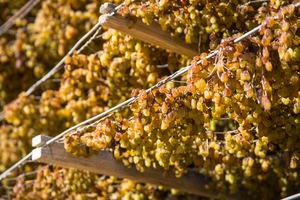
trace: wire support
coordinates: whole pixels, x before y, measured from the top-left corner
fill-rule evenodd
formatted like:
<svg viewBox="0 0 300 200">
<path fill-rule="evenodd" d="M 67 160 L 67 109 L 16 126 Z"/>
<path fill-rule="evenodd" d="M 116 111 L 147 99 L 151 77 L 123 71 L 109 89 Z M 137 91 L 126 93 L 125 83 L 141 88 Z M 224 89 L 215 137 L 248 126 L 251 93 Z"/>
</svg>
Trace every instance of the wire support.
<svg viewBox="0 0 300 200">
<path fill-rule="evenodd" d="M 32 153 L 31 151 L 29 154 L 28 154 L 12 166 L 0 175 L 0 181 L 7 177 L 12 171 L 20 166 L 26 161 L 30 159 L 31 159 Z"/>
<path fill-rule="evenodd" d="M 300 193 L 296 194 L 295 194 L 291 196 L 281 199 L 283 200 L 295 200 L 300 199 Z"/>
<path fill-rule="evenodd" d="M 76 52 L 80 53 L 87 47 L 89 47 L 89 44 L 98 37 L 99 33 L 100 32 L 102 28 L 98 28 L 92 37 L 90 37 L 90 39 Z"/>
<path fill-rule="evenodd" d="M 245 5 L 248 5 L 256 3 L 262 3 L 269 2 L 269 0 L 251 0 L 253 1 L 249 0 L 246 4 L 245 2 Z"/>
<path fill-rule="evenodd" d="M 91 38 L 91 35 L 96 31 L 101 31 L 98 29 L 101 29 L 101 24 L 98 22 L 95 26 L 82 37 L 72 48 L 67 54 L 67 55 L 62 58 L 64 59 L 62 59 L 42 78 L 39 80 L 29 88 L 26 92 L 26 96 L 28 96 L 32 94 L 37 88 L 51 77 L 61 69 L 62 69 L 66 58 L 70 55 L 85 41 L 89 38 Z M 82 46 L 87 46 L 86 43 Z M 96 36 L 92 37 L 95 38 Z M 89 39 L 88 43 L 90 41 Z M 81 50 L 83 50 L 82 48 Z"/>
<path fill-rule="evenodd" d="M 36 5 L 41 1 L 39 0 L 31 0 L 28 2 L 20 9 L 11 17 L 3 24 L 0 27 L 0 36 L 7 32 L 15 23 L 16 19 L 19 18 L 21 19 L 27 15 L 34 7 Z"/>
</svg>

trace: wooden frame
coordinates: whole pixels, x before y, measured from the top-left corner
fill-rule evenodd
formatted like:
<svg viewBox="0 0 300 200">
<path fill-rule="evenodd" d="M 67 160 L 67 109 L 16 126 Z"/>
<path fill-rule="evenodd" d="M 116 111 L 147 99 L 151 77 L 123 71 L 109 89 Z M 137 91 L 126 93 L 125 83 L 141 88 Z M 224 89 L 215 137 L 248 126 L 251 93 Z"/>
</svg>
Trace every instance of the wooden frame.
<svg viewBox="0 0 300 200">
<path fill-rule="evenodd" d="M 155 21 L 149 26 L 142 22 L 141 19 L 136 19 L 133 21 L 132 19 L 123 17 L 116 13 L 114 15 L 108 14 L 104 14 L 99 17 L 99 22 L 104 26 L 110 28 L 115 29 L 121 32 L 132 36 L 133 37 L 152 44 L 179 54 L 185 55 L 191 58 L 199 54 L 197 45 L 191 44 L 187 44 L 183 41 L 172 37 L 168 32 L 162 30 L 161 26 Z M 113 6 L 110 4 L 103 4 L 99 10 L 106 10 L 105 6 Z M 113 8 L 109 8 L 110 10 Z"/>
<path fill-rule="evenodd" d="M 102 151 L 97 155 L 93 155 L 90 159 L 81 157 L 78 157 L 66 152 L 64 148 L 64 144 L 60 142 L 55 142 L 44 147 L 45 142 L 51 138 L 47 136 L 40 136 L 33 138 L 33 145 L 38 148 L 35 148 L 32 153 L 32 160 L 47 163 L 51 163 L 63 167 L 70 167 L 97 173 L 135 180 L 139 182 L 155 184 L 164 186 L 168 188 L 174 188 L 187 193 L 213 198 L 219 198 L 221 194 L 212 193 L 205 188 L 206 183 L 206 178 L 200 174 L 195 170 L 190 170 L 180 178 L 176 178 L 174 173 L 172 170 L 166 171 L 161 171 L 151 168 L 146 168 L 145 172 L 142 173 L 136 170 L 135 167 L 128 168 L 120 161 L 114 158 L 111 152 L 106 151 Z M 231 194 L 226 194 L 226 199 L 241 199 L 241 194 L 229 195 Z"/>
</svg>

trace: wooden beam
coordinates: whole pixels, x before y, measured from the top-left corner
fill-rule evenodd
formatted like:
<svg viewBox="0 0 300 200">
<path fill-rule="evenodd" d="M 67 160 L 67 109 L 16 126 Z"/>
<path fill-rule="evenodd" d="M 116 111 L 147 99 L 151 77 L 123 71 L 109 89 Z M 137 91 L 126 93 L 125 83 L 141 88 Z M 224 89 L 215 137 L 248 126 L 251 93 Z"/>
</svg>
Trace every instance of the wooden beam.
<svg viewBox="0 0 300 200">
<path fill-rule="evenodd" d="M 155 45 L 159 46 L 162 48 L 167 49 L 173 52 L 191 57 L 198 55 L 198 49 L 197 45 L 190 44 L 186 44 L 185 41 L 171 37 L 169 33 L 162 30 L 160 25 L 155 21 L 149 26 L 144 23 L 139 19 L 133 20 L 129 18 L 123 17 L 117 13 L 113 15 L 106 14 L 99 16 L 99 20 L 102 25 L 110 28 L 115 29 L 121 32 L 132 36 L 133 37 L 149 43 Z"/>
<path fill-rule="evenodd" d="M 51 139 L 51 137 L 43 135 L 38 135 L 33 138 L 32 139 L 32 147 L 40 147 L 44 145 L 45 145 L 46 142 Z"/>
<path fill-rule="evenodd" d="M 126 178 L 145 183 L 149 183 L 164 186 L 168 188 L 174 188 L 184 192 L 206 197 L 216 198 L 220 197 L 220 194 L 209 192 L 205 187 L 206 183 L 205 177 L 200 174 L 195 170 L 191 170 L 180 178 L 176 178 L 174 173 L 172 170 L 166 171 L 159 171 L 152 168 L 146 168 L 145 172 L 142 173 L 136 170 L 135 167 L 128 168 L 120 161 L 114 158 L 111 152 L 106 151 L 102 151 L 97 155 L 92 156 L 90 159 L 81 157 L 78 157 L 66 152 L 63 143 L 55 142 L 45 147 L 39 147 L 33 150 L 32 160 L 47 163 L 51 163 L 63 167 L 67 167 L 76 168 L 81 170 L 85 170 L 96 173 L 114 176 L 122 178 Z M 49 140 L 51 137 L 43 136 L 37 136 L 39 139 L 32 139 L 36 141 L 41 141 L 41 144 L 45 144 L 45 141 Z M 230 195 L 226 194 L 227 199 L 241 199 L 240 194 L 236 195 Z M 35 143 L 36 146 L 40 146 L 40 144 Z"/>
</svg>

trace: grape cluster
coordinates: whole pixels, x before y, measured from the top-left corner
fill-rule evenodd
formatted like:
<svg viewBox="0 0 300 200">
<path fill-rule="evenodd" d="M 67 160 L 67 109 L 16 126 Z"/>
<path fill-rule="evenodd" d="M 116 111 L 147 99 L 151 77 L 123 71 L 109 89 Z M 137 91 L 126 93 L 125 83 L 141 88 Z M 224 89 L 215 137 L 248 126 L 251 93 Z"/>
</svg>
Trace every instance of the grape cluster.
<svg viewBox="0 0 300 200">
<path fill-rule="evenodd" d="M 5 107 L 7 125 L 3 124 L 0 129 L 1 142 L 0 171 L 5 170 L 31 149 L 30 139 L 37 134 L 55 135 L 64 130 L 110 108 L 133 96 L 138 98 L 130 107 L 120 111 L 91 127 L 70 133 L 64 139 L 65 149 L 75 155 L 89 157 L 103 149 L 112 151 L 115 158 L 121 160 L 127 166 L 133 166 L 142 172 L 149 166 L 159 170 L 174 170 L 178 178 L 192 168 L 209 177 L 211 190 L 235 192 L 241 190 L 254 198 L 271 199 L 295 193 L 300 182 L 298 173 L 299 163 L 299 102 L 300 95 L 298 83 L 299 75 L 299 10 L 292 5 L 284 6 L 293 2 L 279 0 L 266 2 L 248 1 L 176 1 L 172 3 L 163 1 L 125 1 L 126 5 L 118 12 L 128 17 L 139 17 L 149 25 L 155 20 L 175 37 L 184 38 L 187 43 L 199 43 L 202 52 L 216 49 L 220 52 L 215 59 L 206 59 L 207 54 L 203 53 L 193 59 L 188 74 L 179 81 L 170 82 L 147 93 L 145 89 L 150 87 L 166 76 L 176 71 L 190 62 L 186 57 L 174 54 L 140 41 L 111 29 L 103 29 L 102 39 L 97 39 L 88 46 L 93 52 L 86 50 L 81 54 L 75 52 L 66 59 L 64 73 L 55 77 L 60 78 L 59 87 L 45 86 L 40 98 L 26 97 L 24 93 L 19 95 L 18 100 Z M 97 20 L 97 10 L 102 1 L 86 1 L 62 0 L 57 2 L 45 1 L 36 16 L 35 22 L 26 25 L 26 31 L 18 29 L 14 52 L 10 49 L 9 39 L 1 39 L 4 45 L 0 47 L 0 60 L 14 66 L 12 74 L 16 75 L 14 70 L 30 69 L 36 78 L 43 75 L 49 63 L 63 55 L 84 30 L 88 30 Z M 15 198 L 42 199 L 70 197 L 76 199 L 96 198 L 131 199 L 139 199 L 184 198 L 180 195 L 174 196 L 175 191 L 147 184 L 141 184 L 134 181 L 112 177 L 105 177 L 72 169 L 61 169 L 57 167 L 44 167 L 33 182 L 20 179 L 11 195 Z M 263 25 L 259 34 L 250 37 L 234 45 L 233 40 L 260 23 Z M 0 75 L 0 82 L 8 79 L 8 71 L 4 70 Z M 184 194 L 185 199 L 194 198 Z M 19 148 L 8 148 L 15 145 Z"/>
<path fill-rule="evenodd" d="M 54 2 L 49 0 L 41 3 L 41 7 L 37 6 L 38 10 L 34 9 L 26 18 L 17 20 L 15 30 L 12 35 L 6 33 L 0 40 L 0 61 L 1 65 L 0 70 L 0 109 L 16 97 L 20 92 L 25 90 L 43 76 L 60 60 L 82 35 L 89 30 L 97 22 L 98 16 L 98 7 L 101 2 L 97 2 L 91 3 L 86 7 L 87 1 L 64 1 Z M 0 13 L 7 16 L 3 19 L 7 20 L 13 10 L 6 12 L 13 6 L 17 8 L 25 3 L 22 1 L 18 2 L 10 1 L 2 4 L 5 12 Z M 51 88 L 57 88 L 57 84 L 49 82 L 43 85 L 44 89 Z M 18 80 L 25 84 L 21 84 L 11 80 Z M 9 3 L 8 7 L 4 6 Z M 59 74 L 55 76 L 58 78 Z"/>
<path fill-rule="evenodd" d="M 228 169 L 229 164 L 224 165 L 226 174 L 224 179 L 234 186 L 243 173 L 245 179 L 243 183 L 247 189 L 260 190 L 248 181 L 253 179 L 254 174 L 260 182 L 275 183 L 273 187 L 283 196 L 291 193 L 299 181 L 296 172 L 298 156 L 297 133 L 299 129 L 297 106 L 299 96 L 297 60 L 297 37 L 297 27 L 299 12 L 293 5 L 288 5 L 269 16 L 262 22 L 263 26 L 260 31 L 260 36 L 250 38 L 236 44 L 232 44 L 232 40 L 226 40 L 218 47 L 219 53 L 217 59 L 213 61 L 206 60 L 204 55 L 200 56 L 201 65 L 193 64 L 189 71 L 188 82 L 189 91 L 200 96 L 210 107 L 212 118 L 217 120 L 225 116 L 235 121 L 238 125 L 237 134 L 224 135 L 226 155 L 224 155 L 227 162 L 241 162 L 242 169 Z M 283 38 L 289 34 L 289 42 L 283 42 Z M 270 198 L 268 194 L 262 193 L 265 198 Z M 288 27 L 282 26 L 288 21 Z"/>
<path fill-rule="evenodd" d="M 25 149 L 29 147 L 28 146 L 24 141 L 20 140 L 16 133 L 16 130 L 11 126 L 1 126 L 0 130 L 1 132 L 2 133 L 6 133 L 11 135 L 12 136 L 4 135 L 6 134 L 0 134 L 1 143 L 0 150 L 1 151 L 0 158 L 1 163 L 0 166 L 0 171 L 2 171 L 6 170 L 7 166 L 10 166 L 17 162 L 20 158 L 26 155 Z"/>
<path fill-rule="evenodd" d="M 161 62 L 154 59 L 141 64 L 139 70 L 135 69 L 135 62 L 124 65 L 121 61 L 125 60 L 125 54 L 132 53 L 128 51 L 124 51 L 116 61 L 115 65 L 110 65 L 110 63 L 106 63 L 102 56 L 107 52 L 114 53 L 114 51 L 109 51 L 105 49 L 97 53 L 89 55 L 76 54 L 66 59 L 65 72 L 62 76 L 61 83 L 59 90 L 48 90 L 44 91 L 39 100 L 32 96 L 26 97 L 24 93 L 20 94 L 18 100 L 5 107 L 6 121 L 11 124 L 1 126 L 4 128 L 10 127 L 18 139 L 24 141 L 28 141 L 34 136 L 38 134 L 54 135 L 75 124 L 102 112 L 112 106 L 125 100 L 126 96 L 130 97 L 130 93 L 126 89 L 126 87 L 149 87 L 154 81 L 146 78 L 146 81 L 141 82 L 140 76 L 147 77 L 147 70 L 142 69 L 152 67 L 152 71 L 158 75 L 158 71 L 165 71 L 164 73 L 169 73 L 169 69 L 163 69 L 157 68 L 155 64 Z M 152 54 L 161 52 L 167 54 L 163 51 L 152 47 L 139 41 L 134 40 L 134 45 L 143 46 L 142 50 Z M 125 77 L 131 75 L 128 73 L 136 73 L 137 78 L 122 87 L 115 87 L 115 85 L 121 84 Z M 29 141 L 25 147 L 20 146 L 23 153 L 31 149 Z M 177 58 L 179 63 L 181 59 L 172 54 L 167 59 L 171 60 L 172 64 Z M 13 162 L 5 162 L 2 170 L 14 163 Z M 85 150 L 85 147 L 77 149 L 82 155 Z M 114 77 L 116 73 L 119 73 L 122 72 L 118 78 Z M 121 114 L 128 116 L 129 110 Z M 127 41 L 131 42 L 132 38 L 127 37 Z M 108 39 L 106 46 L 112 42 Z M 137 51 L 137 54 L 143 55 L 141 52 Z M 7 131 L 2 134 L 11 134 Z M 115 33 L 122 38 L 121 34 Z M 21 157 L 18 153 L 17 159 Z M 106 34 L 110 34 L 110 29 Z M 117 52 L 116 53 L 111 56 L 115 56 Z"/>
<path fill-rule="evenodd" d="M 149 25 L 154 21 L 157 21 L 161 26 L 164 31 L 168 31 L 174 37 L 182 38 L 188 43 L 193 43 L 198 44 L 202 52 L 207 52 L 215 49 L 222 39 L 232 36 L 235 33 L 250 30 L 261 23 L 261 21 L 271 9 L 275 9 L 273 3 L 271 3 L 267 6 L 262 3 L 249 3 L 249 1 L 230 1 L 230 2 L 221 0 L 209 1 L 202 0 L 180 1 L 179 0 L 170 2 L 166 0 L 156 1 L 130 1 L 125 1 L 126 6 L 120 9 L 119 13 L 126 16 L 141 18 L 143 22 Z"/>
<path fill-rule="evenodd" d="M 75 169 L 65 169 L 54 166 L 43 166 L 43 167 L 38 168 L 34 179 L 22 177 L 18 178 L 14 187 L 13 188 L 13 194 L 10 198 L 17 199 L 23 199 L 26 195 L 26 199 L 82 199 L 161 199 L 169 199 L 204 200 L 204 198 L 198 197 L 192 195 L 181 193 L 175 190 L 166 189 L 160 186 L 156 186 L 148 184 L 142 184 L 132 180 L 126 179 L 121 179 L 110 176 L 99 175 Z"/>
<path fill-rule="evenodd" d="M 298 161 L 299 101 L 300 93 L 298 83 L 299 69 L 298 34 L 299 12 L 292 4 L 279 9 L 278 2 L 271 2 L 269 5 L 272 10 L 269 15 L 265 15 L 266 19 L 261 21 L 263 25 L 259 35 L 248 38 L 241 42 L 233 44 L 234 39 L 243 34 L 237 34 L 223 40 L 217 48 L 219 52 L 216 59 L 206 59 L 207 54 L 203 53 L 199 56 L 194 58 L 187 76 L 187 85 L 178 87 L 171 84 L 155 89 L 148 93 L 143 90 L 132 92 L 137 99 L 130 107 L 132 117 L 117 116 L 106 119 L 87 132 L 74 132 L 65 138 L 65 149 L 78 155 L 88 156 L 102 149 L 113 149 L 114 156 L 128 166 L 133 165 L 140 171 L 144 171 L 145 167 L 161 168 L 167 170 L 173 166 L 176 174 L 179 178 L 190 167 L 198 167 L 200 172 L 209 176 L 218 183 L 217 188 L 229 189 L 232 193 L 242 188 L 248 191 L 250 195 L 268 199 L 275 198 L 278 194 L 285 196 L 294 192 L 299 180 L 297 176 Z M 88 149 L 82 155 L 77 149 L 84 143 Z M 142 4 L 137 7 L 136 13 L 142 12 L 137 9 L 145 9 Z M 264 187 L 257 187 L 257 183 L 264 184 Z M 269 190 L 276 191 L 270 194 Z"/>
<path fill-rule="evenodd" d="M 101 2 L 93 2 L 87 5 L 85 1 L 62 1 L 56 2 L 48 1 L 44 1 L 34 17 L 34 21 L 21 28 L 17 29 L 15 40 L 9 37 L 1 37 L 0 58 L 2 64 L 0 70 L 0 108 L 10 100 L 15 97 L 17 93 L 28 88 L 37 78 L 41 78 L 45 74 L 45 70 L 51 67 L 65 54 L 65 50 L 70 48 L 86 30 L 89 30 L 94 23 L 98 20 L 98 8 Z M 69 110 L 65 109 L 66 99 L 62 98 L 63 95 L 56 90 L 47 90 L 39 97 L 26 97 L 25 93 L 21 93 L 17 100 L 8 105 L 4 109 L 6 122 L 2 126 L 1 138 L 6 138 L 2 143 L 1 148 L 1 152 L 6 152 L 7 147 L 20 142 L 17 149 L 10 149 L 17 152 L 11 155 L 12 159 L 16 161 L 16 156 L 20 159 L 23 155 L 31 149 L 31 142 L 32 137 L 39 134 L 54 135 L 76 123 L 81 119 L 69 120 L 70 114 L 73 112 L 72 101 Z M 6 153 L 3 153 L 4 161 L 0 164 L 2 165 L 1 172 L 13 164 L 6 157 Z M 41 89 L 53 88 L 57 88 L 58 85 L 50 82 L 46 82 Z M 95 109 L 88 117 L 95 114 L 104 111 Z M 90 93 L 91 98 L 94 98 L 95 94 Z M 53 78 L 60 78 L 59 73 Z M 63 48 L 57 44 L 64 44 Z M 90 106 L 95 106 L 89 101 Z M 68 120 L 71 123 L 64 123 Z"/>
<path fill-rule="evenodd" d="M 161 77 L 169 74 L 180 67 L 186 65 L 187 57 L 173 54 L 112 30 L 108 29 L 103 34 L 103 38 L 90 44 L 91 49 L 102 49 L 89 55 L 89 51 L 85 50 L 85 54 L 79 54 L 75 53 L 67 58 L 65 62 L 65 72 L 61 75 L 55 75 L 55 79 L 61 77 L 59 89 L 47 89 L 52 87 L 48 82 L 42 86 L 45 91 L 38 97 L 31 96 L 27 97 L 24 92 L 19 95 L 18 99 L 5 107 L 5 115 L 6 123 L 1 126 L 1 137 L 2 141 L 1 146 L 1 171 L 5 170 L 32 149 L 30 140 L 36 135 L 41 134 L 52 136 L 84 120 L 102 112 L 130 97 L 130 91 L 134 88 L 147 88 L 159 81 Z M 17 69 L 24 70 L 23 63 L 36 63 L 35 58 L 47 58 L 49 66 L 56 57 L 64 54 L 64 49 L 77 39 L 83 28 L 89 29 L 97 20 L 94 13 L 102 2 L 95 2 L 88 5 L 85 12 L 73 11 L 74 1 L 62 1 L 56 2 L 46 1 L 37 15 L 34 23 L 27 26 L 29 31 L 18 30 L 19 38 L 17 52 L 20 65 Z M 49 198 L 38 191 L 45 187 L 49 190 L 59 190 L 51 185 L 43 185 L 36 191 L 28 193 L 33 184 L 27 186 L 22 180 L 17 185 L 13 194 L 23 198 L 25 193 L 30 198 Z M 66 21 L 73 21 L 76 29 L 64 24 L 65 30 L 56 28 Z M 128 116 L 130 112 L 129 108 L 120 115 Z M 6 71 L 0 74 L 5 76 L 2 80 L 7 81 Z M 164 65 L 168 68 L 160 68 L 156 65 Z M 28 38 L 34 41 L 33 45 L 29 43 Z M 117 196 L 126 196 L 124 191 Z M 10 52 L 14 55 L 8 47 L 5 53 Z M 29 62 L 24 54 L 29 58 L 34 60 Z M 50 50 L 49 54 L 40 54 L 42 53 Z M 76 190 L 73 195 L 80 195 Z M 54 21 L 48 25 L 47 21 Z M 19 148 L 10 148 L 15 145 Z M 62 48 L 60 44 L 67 45 Z M 85 22 L 88 16 L 89 21 Z M 44 27 L 39 29 L 36 27 Z"/>
</svg>

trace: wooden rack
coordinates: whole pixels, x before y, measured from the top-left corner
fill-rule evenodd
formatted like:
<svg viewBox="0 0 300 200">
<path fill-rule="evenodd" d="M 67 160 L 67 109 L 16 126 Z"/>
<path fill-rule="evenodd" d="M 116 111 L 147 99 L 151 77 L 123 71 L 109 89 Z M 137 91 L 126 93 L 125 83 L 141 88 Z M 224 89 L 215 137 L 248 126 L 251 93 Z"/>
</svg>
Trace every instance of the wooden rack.
<svg viewBox="0 0 300 200">
<path fill-rule="evenodd" d="M 33 149 L 32 160 L 45 163 L 54 164 L 63 167 L 67 167 L 76 168 L 82 170 L 86 170 L 95 173 L 102 174 L 135 180 L 139 182 L 155 184 L 164 186 L 168 188 L 174 188 L 184 192 L 206 197 L 215 198 L 219 198 L 220 194 L 213 193 L 204 188 L 207 182 L 206 178 L 198 172 L 194 170 L 190 170 L 180 178 L 176 178 L 173 170 L 161 171 L 151 168 L 147 168 L 143 173 L 136 170 L 135 167 L 127 168 L 121 161 L 114 158 L 111 152 L 105 151 L 101 151 L 98 155 L 94 155 L 90 158 L 78 157 L 67 152 L 64 148 L 64 144 L 60 142 L 55 142 L 45 147 L 42 147 L 51 137 L 39 135 L 32 139 L 32 146 L 37 148 Z M 241 199 L 242 195 L 240 193 L 234 195 L 226 194 L 226 199 Z"/>
<path fill-rule="evenodd" d="M 117 13 L 113 14 L 115 15 L 105 14 L 101 15 L 99 18 L 100 23 L 104 26 L 110 28 L 115 29 L 121 32 L 132 36 L 133 37 L 149 43 L 171 51 L 180 54 L 185 55 L 192 58 L 194 56 L 199 54 L 197 45 L 190 44 L 186 44 L 185 41 L 178 39 L 170 37 L 172 36 L 167 32 L 163 31 L 160 25 L 155 21 L 149 26 L 144 23 L 139 19 L 132 20 L 129 16 L 128 18 L 123 17 Z M 109 9 L 105 7 L 112 6 L 113 5 L 106 3 L 101 6 L 100 11 Z M 109 8 L 110 11 L 113 8 Z"/>
</svg>

